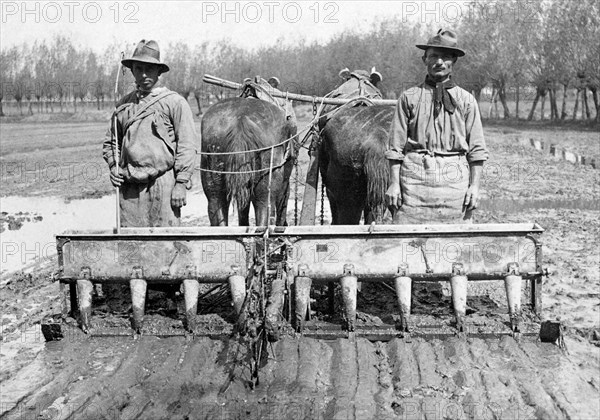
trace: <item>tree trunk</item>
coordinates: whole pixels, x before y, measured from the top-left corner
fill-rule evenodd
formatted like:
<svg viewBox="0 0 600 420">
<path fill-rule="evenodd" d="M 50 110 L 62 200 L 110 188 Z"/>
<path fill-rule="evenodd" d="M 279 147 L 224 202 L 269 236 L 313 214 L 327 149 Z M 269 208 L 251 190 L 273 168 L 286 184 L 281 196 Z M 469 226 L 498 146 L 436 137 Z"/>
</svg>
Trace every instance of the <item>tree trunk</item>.
<svg viewBox="0 0 600 420">
<path fill-rule="evenodd" d="M 519 85 L 517 82 L 517 87 L 515 100 L 516 104 L 515 115 L 516 113 L 517 120 L 519 120 Z"/>
<path fill-rule="evenodd" d="M 1 117 L 5 116 L 4 111 L 3 113 L 2 101 L 0 98 L 0 116 L 3 116 Z"/>
<path fill-rule="evenodd" d="M 550 98 L 551 108 L 551 120 L 555 121 L 559 119 L 558 112 L 558 108 L 556 98 L 556 91 L 554 87 L 553 86 L 550 90 L 550 94 L 551 94 Z"/>
<path fill-rule="evenodd" d="M 528 116 L 527 119 L 529 121 L 533 120 L 534 113 L 537 106 L 538 101 L 540 96 L 539 92 L 536 92 L 536 97 L 535 97 L 533 102 L 532 107 Z"/>
<path fill-rule="evenodd" d="M 579 98 L 580 88 L 577 88 L 576 93 L 576 98 L 573 112 L 573 116 L 572 119 L 576 121 L 578 109 L 579 103 Z"/>
<path fill-rule="evenodd" d="M 480 101 L 482 88 L 473 88 L 471 92 L 474 97 L 477 104 L 480 114 L 481 116 L 481 112 Z M 390 91 L 393 93 L 394 97 L 395 98 L 388 98 L 391 99 L 396 99 L 397 97 L 395 92 L 394 91 Z"/>
<path fill-rule="evenodd" d="M 32 105 L 32 101 L 30 99 L 28 102 L 28 115 L 33 115 Z"/>
<path fill-rule="evenodd" d="M 541 115 L 540 120 L 542 121 L 544 120 L 545 112 L 545 108 L 546 94 L 544 94 L 542 95 L 541 108 Z"/>
<path fill-rule="evenodd" d="M 97 110 L 100 111 L 100 99 L 101 98 L 97 97 L 97 102 L 96 100 L 97 104 Z"/>
<path fill-rule="evenodd" d="M 202 115 L 202 111 L 201 106 L 200 99 L 199 95 L 195 94 L 194 95 L 197 104 L 198 110 L 198 116 Z"/>
<path fill-rule="evenodd" d="M 19 113 L 22 117 L 23 114 L 22 107 L 22 100 L 17 100 L 17 104 L 19 109 Z"/>
<path fill-rule="evenodd" d="M 492 94 L 490 100 L 490 107 L 488 113 L 488 119 L 491 119 L 495 102 L 496 102 L 496 98 L 498 93 L 497 89 L 493 87 L 492 90 Z"/>
<path fill-rule="evenodd" d="M 550 119 L 552 122 L 555 118 L 555 97 L 553 88 L 550 88 L 549 90 L 549 94 L 550 114 Z"/>
<path fill-rule="evenodd" d="M 76 97 L 73 98 L 73 103 L 74 113 L 78 113 L 77 112 Z"/>
<path fill-rule="evenodd" d="M 596 121 L 600 121 L 599 118 L 599 106 L 600 106 L 598 98 L 598 92 L 596 87 L 595 86 L 593 87 L 589 87 L 589 88 L 592 93 L 592 98 L 595 106 L 596 114 Z"/>
<path fill-rule="evenodd" d="M 563 120 L 565 119 L 567 115 L 566 108 L 567 90 L 568 86 L 565 82 L 565 84 L 563 84 L 563 94 L 562 107 L 560 119 Z"/>
<path fill-rule="evenodd" d="M 510 117 L 510 112 L 507 104 L 505 91 L 505 87 L 506 86 L 502 85 L 499 90 L 499 95 L 501 103 L 502 103 L 504 114 L 503 118 L 505 119 L 509 119 Z"/>
<path fill-rule="evenodd" d="M 587 92 L 587 87 L 584 87 L 582 93 L 583 91 L 583 105 L 582 110 L 584 107 L 585 111 L 586 117 L 588 120 L 591 118 L 590 111 L 588 103 Z"/>
</svg>

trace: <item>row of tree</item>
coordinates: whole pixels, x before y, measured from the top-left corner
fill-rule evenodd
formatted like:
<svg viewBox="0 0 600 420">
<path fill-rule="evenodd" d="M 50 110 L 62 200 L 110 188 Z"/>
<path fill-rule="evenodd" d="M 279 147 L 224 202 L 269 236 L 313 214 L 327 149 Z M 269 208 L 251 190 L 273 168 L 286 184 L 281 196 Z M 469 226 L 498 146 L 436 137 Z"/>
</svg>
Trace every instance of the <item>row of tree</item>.
<svg viewBox="0 0 600 420">
<path fill-rule="evenodd" d="M 469 14 L 464 14 L 451 25 L 459 35 L 460 45 L 468 54 L 457 63 L 457 77 L 459 84 L 472 92 L 479 99 L 486 88 L 491 91 L 492 102 L 500 101 L 505 119 L 520 115 L 519 108 L 524 100 L 531 98 L 528 118 L 533 119 L 537 105 L 541 103 L 543 119 L 545 101 L 549 99 L 550 119 L 566 119 L 568 91 L 575 92 L 574 118 L 578 111 L 579 101 L 587 119 L 593 117 L 587 96 L 590 91 L 598 120 L 600 73 L 600 12 L 597 0 L 551 0 L 505 1 L 478 0 L 470 3 Z M 223 92 L 201 81 L 206 72 L 236 82 L 255 75 L 270 77 L 276 74 L 282 82 L 281 89 L 296 93 L 323 95 L 333 89 L 341 82 L 337 75 L 341 67 L 369 69 L 374 65 L 383 75 L 382 89 L 386 97 L 395 97 L 403 90 L 422 80 L 424 71 L 420 52 L 413 47 L 436 31 L 440 25 L 406 24 L 397 16 L 376 23 L 368 32 L 344 32 L 324 44 L 302 42 L 292 47 L 279 38 L 270 46 L 249 51 L 225 41 L 195 45 L 180 42 L 163 46 L 164 60 L 172 69 L 162 77 L 165 85 L 187 97 L 192 93 L 199 107 L 212 95 L 221 96 Z M 70 39 L 59 36 L 48 42 L 38 42 L 2 50 L 0 60 L 0 114 L 3 100 L 15 100 L 22 113 L 26 100 L 28 113 L 63 107 L 68 100 L 77 111 L 77 103 L 96 102 L 98 108 L 115 97 L 115 83 L 122 46 L 111 44 L 101 53 L 76 45 Z M 116 88 L 117 98 L 132 87 L 132 76 L 127 71 Z M 516 102 L 516 113 L 512 114 L 508 104 L 509 99 Z M 130 56 L 133 46 L 123 53 Z"/>
</svg>

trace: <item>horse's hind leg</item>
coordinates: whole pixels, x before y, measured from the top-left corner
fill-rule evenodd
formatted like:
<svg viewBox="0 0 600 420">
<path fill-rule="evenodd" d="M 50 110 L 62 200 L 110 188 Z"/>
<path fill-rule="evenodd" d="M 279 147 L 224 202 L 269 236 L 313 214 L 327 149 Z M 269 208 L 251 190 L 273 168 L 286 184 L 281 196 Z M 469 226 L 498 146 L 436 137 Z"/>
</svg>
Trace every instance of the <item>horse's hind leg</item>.
<svg viewBox="0 0 600 420">
<path fill-rule="evenodd" d="M 228 214 L 229 202 L 227 199 L 225 194 L 221 194 L 218 196 L 214 196 L 208 197 L 208 211 L 209 219 L 211 226 L 228 226 Z"/>
<path fill-rule="evenodd" d="M 347 179 L 337 179 L 332 176 L 328 176 L 330 184 L 327 189 L 327 194 L 330 204 L 332 215 L 332 225 L 355 225 L 359 224 L 365 205 L 365 195 L 363 186 L 358 179 L 351 178 Z"/>
<path fill-rule="evenodd" d="M 280 197 L 277 198 L 277 203 L 276 210 L 277 208 L 276 217 L 276 222 L 275 222 L 277 226 L 288 226 L 287 219 L 287 211 L 288 197 L 289 193 L 282 193 Z"/>
<path fill-rule="evenodd" d="M 229 200 L 227 195 L 224 177 L 222 174 L 206 172 L 202 172 L 201 177 L 202 187 L 208 201 L 208 215 L 211 226 L 228 226 L 228 216 Z M 207 158 L 202 158 L 201 167 L 211 169 L 217 169 L 221 166 L 216 161 L 210 162 Z"/>
<path fill-rule="evenodd" d="M 248 226 L 250 225 L 249 220 L 249 215 L 250 203 L 243 208 L 239 208 L 239 205 L 238 208 L 238 222 L 239 226 Z"/>
<path fill-rule="evenodd" d="M 293 163 L 290 159 L 279 171 L 283 170 L 280 186 L 275 192 L 276 220 L 276 226 L 287 226 L 287 209 L 289 197 L 289 180 L 293 166 Z"/>
<path fill-rule="evenodd" d="M 255 217 L 255 222 L 256 226 L 268 226 L 270 223 L 270 218 L 268 213 L 268 209 L 269 195 L 270 197 L 271 205 L 271 216 L 276 215 L 276 202 L 277 188 L 273 186 L 270 196 L 269 194 L 269 190 L 268 175 L 264 175 L 255 186 L 254 191 L 254 195 L 252 201 L 254 207 Z M 276 181 L 276 173 L 273 172 L 272 186 L 278 185 Z"/>
<path fill-rule="evenodd" d="M 337 216 L 335 222 L 332 219 L 332 224 L 341 225 L 356 225 L 360 223 L 361 216 L 363 212 L 363 207 L 362 203 L 357 203 L 350 200 L 345 200 L 337 206 Z"/>
<path fill-rule="evenodd" d="M 375 212 L 367 205 L 365 205 L 364 210 L 364 219 L 365 225 L 369 225 L 374 222 L 379 222 L 376 217 Z"/>
<path fill-rule="evenodd" d="M 365 204 L 364 212 L 364 216 L 365 224 L 370 224 L 374 222 L 378 224 L 386 224 L 385 217 L 385 210 L 380 207 L 373 208 Z"/>
<path fill-rule="evenodd" d="M 256 226 L 267 226 L 269 223 L 268 211 L 267 198 L 265 197 L 257 197 L 253 200 L 253 204 L 255 216 L 255 222 Z M 272 207 L 272 215 L 275 207 Z"/>
<path fill-rule="evenodd" d="M 330 206 L 331 213 L 332 219 L 331 224 L 334 225 L 339 225 L 338 220 L 339 216 L 337 202 L 334 195 L 331 190 L 327 187 L 327 195 Z"/>
</svg>

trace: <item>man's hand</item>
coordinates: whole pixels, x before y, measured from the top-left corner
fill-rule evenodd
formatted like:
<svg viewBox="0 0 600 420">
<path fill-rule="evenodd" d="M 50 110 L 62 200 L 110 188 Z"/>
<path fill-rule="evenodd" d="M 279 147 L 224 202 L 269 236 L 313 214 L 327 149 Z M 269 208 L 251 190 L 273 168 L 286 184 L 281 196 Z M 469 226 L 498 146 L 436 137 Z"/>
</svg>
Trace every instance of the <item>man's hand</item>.
<svg viewBox="0 0 600 420">
<path fill-rule="evenodd" d="M 171 202 L 171 206 L 175 208 L 179 208 L 186 205 L 186 188 L 185 184 L 180 183 L 176 183 L 172 191 Z"/>
<path fill-rule="evenodd" d="M 469 187 L 465 196 L 464 205 L 467 211 L 468 210 L 472 210 L 477 208 L 479 204 L 479 187 L 474 185 L 469 186 Z"/>
<path fill-rule="evenodd" d="M 124 181 L 124 176 L 119 173 L 118 172 L 118 168 L 115 164 L 110 170 L 110 180 L 113 186 L 118 187 L 120 187 Z"/>
<path fill-rule="evenodd" d="M 469 164 L 470 171 L 469 182 L 469 186 L 466 195 L 465 194 L 464 206 L 466 210 L 472 210 L 477 208 L 479 204 L 479 188 L 483 165 L 484 161 L 476 161 Z"/>
<path fill-rule="evenodd" d="M 402 205 L 401 189 L 399 183 L 391 183 L 387 190 L 385 194 L 386 199 L 386 203 L 391 212 L 395 213 Z"/>
</svg>

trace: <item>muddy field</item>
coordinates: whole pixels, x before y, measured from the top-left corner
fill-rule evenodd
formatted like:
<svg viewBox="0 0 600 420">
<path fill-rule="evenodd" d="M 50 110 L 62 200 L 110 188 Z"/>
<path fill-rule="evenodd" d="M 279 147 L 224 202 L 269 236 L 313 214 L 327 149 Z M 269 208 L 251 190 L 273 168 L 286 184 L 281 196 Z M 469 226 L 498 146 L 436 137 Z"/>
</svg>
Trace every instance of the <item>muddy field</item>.
<svg viewBox="0 0 600 420">
<path fill-rule="evenodd" d="M 39 322 L 60 313 L 59 286 L 52 278 L 57 265 L 54 254 L 39 255 L 16 272 L 4 272 L 0 281 L 2 324 L 0 418 L 76 419 L 165 419 L 328 418 L 351 419 L 407 418 L 426 419 L 593 419 L 600 411 L 600 217 L 599 170 L 557 160 L 532 148 L 513 144 L 516 135 L 539 138 L 600 156 L 599 132 L 586 127 L 505 126 L 494 124 L 484 128 L 491 155 L 483 180 L 485 204 L 477 216 L 477 223 L 537 222 L 543 227 L 544 265 L 550 272 L 543 285 L 543 320 L 559 320 L 564 327 L 566 351 L 553 344 L 537 342 L 534 337 L 490 339 L 468 338 L 394 340 L 376 343 L 361 339 L 320 340 L 289 335 L 268 347 L 257 387 L 250 387 L 250 357 L 246 343 L 237 340 L 177 337 L 87 338 L 75 328 L 66 328 L 64 340 L 45 343 Z M 20 243 L 18 234 L 23 231 L 23 241 L 34 241 L 35 230 L 42 236 L 65 218 L 80 226 L 111 229 L 111 217 L 92 216 L 68 210 L 86 202 L 97 208 L 100 198 L 113 193 L 99 150 L 106 124 L 102 123 L 69 121 L 65 123 L 14 123 L 0 125 L 3 196 L 11 198 L 2 203 L 3 259 L 9 259 L 7 244 Z M 369 284 L 359 296 L 359 319 L 374 321 L 396 313 L 392 291 Z M 222 302 L 198 317 L 213 328 L 232 323 L 231 308 Z M 416 312 L 425 312 L 429 303 L 450 315 L 449 300 L 443 294 L 424 291 L 416 297 Z M 483 315 L 479 303 L 506 318 L 505 303 L 493 296 L 482 295 L 470 299 L 474 317 Z M 198 181 L 193 192 L 198 198 L 183 220 L 188 225 L 207 225 Z M 182 316 L 157 304 L 148 319 L 179 327 Z M 25 210 L 16 196 L 41 200 L 33 211 Z M 300 125 L 309 119 L 309 108 L 298 109 Z M 52 196 L 64 201 L 50 206 L 45 204 Z M 39 252 L 28 242 L 24 254 Z M 110 205 L 103 201 L 100 208 L 110 213 Z M 100 306 L 95 315 L 103 316 Z"/>
</svg>

